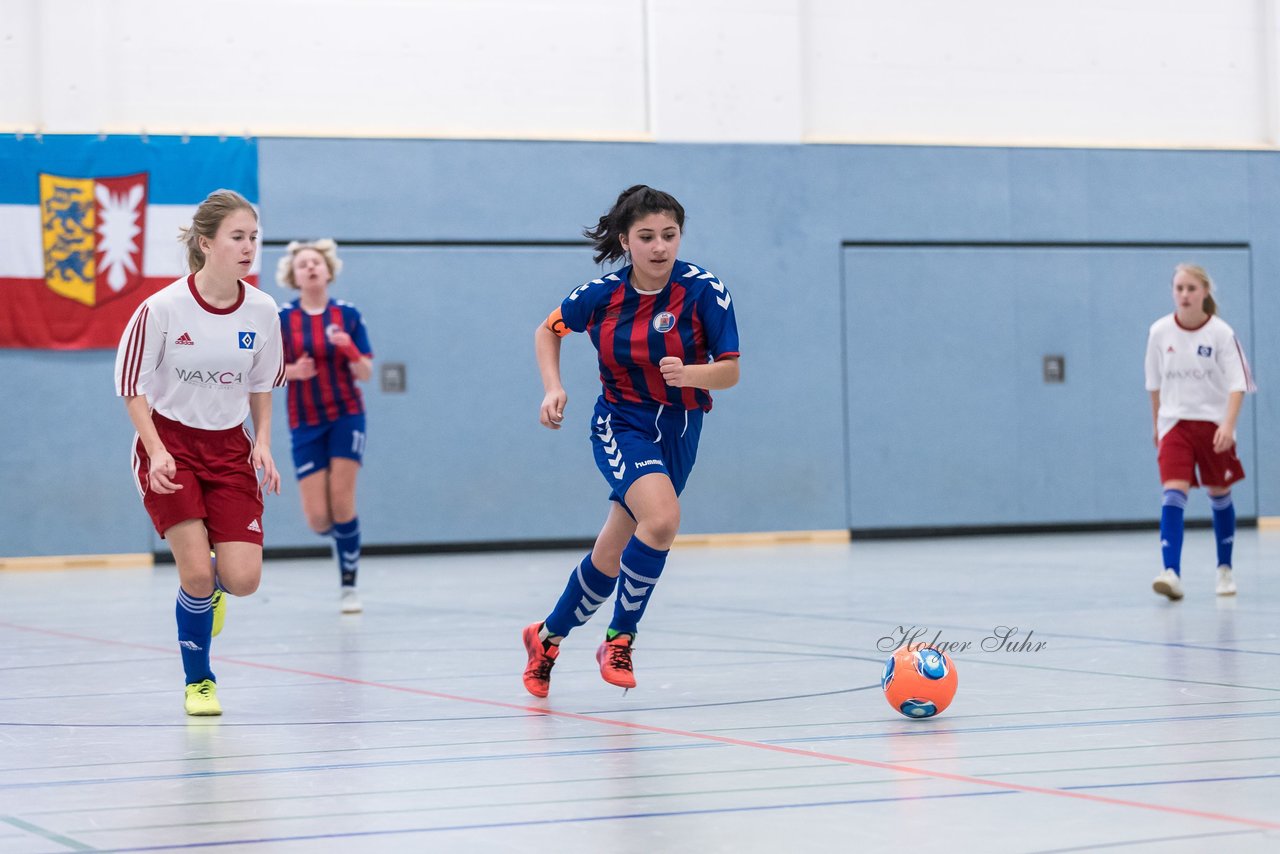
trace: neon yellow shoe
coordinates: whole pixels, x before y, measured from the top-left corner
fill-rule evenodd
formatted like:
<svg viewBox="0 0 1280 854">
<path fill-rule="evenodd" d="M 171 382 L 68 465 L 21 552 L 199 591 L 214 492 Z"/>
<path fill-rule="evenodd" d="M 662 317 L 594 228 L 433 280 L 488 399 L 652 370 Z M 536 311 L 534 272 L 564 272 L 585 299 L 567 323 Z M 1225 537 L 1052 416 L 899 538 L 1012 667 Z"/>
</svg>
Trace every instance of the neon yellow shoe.
<svg viewBox="0 0 1280 854">
<path fill-rule="evenodd" d="M 213 619 L 211 636 L 215 637 L 221 632 L 225 622 L 227 608 L 225 592 L 219 590 L 215 590 L 212 597 L 212 607 Z"/>
<path fill-rule="evenodd" d="M 222 710 L 216 694 L 216 684 L 213 680 L 207 679 L 197 683 L 186 684 L 185 707 L 186 713 L 191 716 L 216 716 L 222 714 Z"/>
<path fill-rule="evenodd" d="M 210 553 L 214 576 L 215 589 L 212 598 L 213 623 L 211 636 L 215 637 L 219 635 L 224 625 L 226 616 L 226 602 L 225 593 L 216 587 L 217 581 L 217 569 L 216 552 L 211 549 Z"/>
</svg>

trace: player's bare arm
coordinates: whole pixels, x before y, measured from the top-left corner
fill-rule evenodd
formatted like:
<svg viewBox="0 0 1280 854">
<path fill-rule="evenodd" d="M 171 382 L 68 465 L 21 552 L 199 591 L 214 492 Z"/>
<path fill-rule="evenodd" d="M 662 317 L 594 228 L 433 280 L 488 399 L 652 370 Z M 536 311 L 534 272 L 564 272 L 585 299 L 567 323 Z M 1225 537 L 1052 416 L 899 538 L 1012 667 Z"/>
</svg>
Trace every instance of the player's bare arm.
<svg viewBox="0 0 1280 854">
<path fill-rule="evenodd" d="M 317 374 L 314 360 L 309 353 L 304 353 L 295 362 L 287 364 L 285 370 L 286 379 L 290 381 L 305 381 L 314 378 Z"/>
<path fill-rule="evenodd" d="M 281 480 L 272 456 L 270 446 L 271 420 L 272 411 L 271 392 L 250 392 L 250 411 L 254 429 L 255 439 L 252 452 L 252 461 L 255 471 L 260 472 L 264 492 L 268 494 L 280 494 Z"/>
<path fill-rule="evenodd" d="M 148 475 L 149 488 L 160 494 L 170 494 L 184 487 L 172 479 L 176 477 L 176 463 L 165 447 L 156 430 L 150 414 L 150 406 L 144 394 L 125 397 L 127 411 L 150 460 L 150 469 Z"/>
<path fill-rule="evenodd" d="M 691 387 L 709 390 L 720 390 L 733 387 L 739 380 L 739 366 L 737 357 L 729 357 L 715 363 L 686 365 L 678 357 L 668 356 L 659 361 L 659 366 L 666 384 L 673 387 Z"/>
<path fill-rule="evenodd" d="M 561 339 L 544 324 L 540 324 L 535 331 L 535 354 L 545 393 L 539 412 L 539 420 L 542 425 L 551 429 L 560 429 L 568 399 L 561 380 L 560 367 Z"/>
<path fill-rule="evenodd" d="M 1220 453 L 1227 451 L 1235 444 L 1235 433 L 1237 421 L 1244 397 L 1244 392 L 1239 391 L 1229 393 L 1226 415 L 1215 432 L 1213 443 L 1214 451 Z"/>
<path fill-rule="evenodd" d="M 1150 392 L 1152 404 L 1153 428 L 1153 443 L 1158 449 L 1159 445 L 1159 420 L 1160 398 L 1160 392 L 1157 390 Z"/>
<path fill-rule="evenodd" d="M 360 352 L 351 336 L 346 331 L 335 331 L 328 336 L 330 342 L 341 352 L 346 355 L 348 368 L 356 379 L 363 382 L 368 381 L 372 375 L 372 358 Z"/>
</svg>

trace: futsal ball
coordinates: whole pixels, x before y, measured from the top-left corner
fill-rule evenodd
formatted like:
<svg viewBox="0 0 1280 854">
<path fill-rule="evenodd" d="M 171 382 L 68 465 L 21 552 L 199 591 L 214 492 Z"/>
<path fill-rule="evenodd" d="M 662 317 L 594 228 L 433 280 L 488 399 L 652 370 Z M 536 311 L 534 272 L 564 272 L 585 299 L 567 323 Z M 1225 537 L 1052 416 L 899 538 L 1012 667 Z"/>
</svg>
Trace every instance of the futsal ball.
<svg viewBox="0 0 1280 854">
<path fill-rule="evenodd" d="M 957 689 L 958 677 L 954 663 L 946 653 L 929 646 L 919 646 L 912 648 L 904 647 L 899 649 L 885 663 L 882 679 L 882 689 L 889 704 L 897 711 L 910 718 L 925 718 L 934 716 L 945 710 L 951 702 Z"/>
</svg>

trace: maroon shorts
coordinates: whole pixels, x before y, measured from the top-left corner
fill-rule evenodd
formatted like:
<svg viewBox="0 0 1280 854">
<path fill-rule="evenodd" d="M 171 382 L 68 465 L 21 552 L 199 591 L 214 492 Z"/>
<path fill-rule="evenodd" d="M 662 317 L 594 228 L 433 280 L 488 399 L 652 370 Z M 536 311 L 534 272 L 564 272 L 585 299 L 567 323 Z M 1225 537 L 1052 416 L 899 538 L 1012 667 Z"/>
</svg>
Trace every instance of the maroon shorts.
<svg viewBox="0 0 1280 854">
<path fill-rule="evenodd" d="M 1211 421 L 1179 421 L 1159 442 L 1158 463 L 1162 483 L 1174 480 L 1187 480 L 1193 488 L 1202 484 L 1211 487 L 1228 487 L 1245 478 L 1243 467 L 1235 452 L 1235 445 L 1221 454 L 1213 450 L 1213 438 L 1218 426 Z M 1197 466 L 1199 470 L 1199 481 L 1196 474 Z"/>
<path fill-rule="evenodd" d="M 150 489 L 148 479 L 150 460 L 140 440 L 134 442 L 134 471 L 144 505 L 161 537 L 175 524 L 190 519 L 203 519 L 211 542 L 247 542 L 263 545 L 262 523 L 263 499 L 251 459 L 252 445 L 245 429 L 241 426 L 225 430 L 204 430 L 190 427 L 152 412 L 151 417 L 166 450 L 174 457 L 177 473 L 173 480 L 184 487 L 171 494 L 158 494 Z"/>
</svg>

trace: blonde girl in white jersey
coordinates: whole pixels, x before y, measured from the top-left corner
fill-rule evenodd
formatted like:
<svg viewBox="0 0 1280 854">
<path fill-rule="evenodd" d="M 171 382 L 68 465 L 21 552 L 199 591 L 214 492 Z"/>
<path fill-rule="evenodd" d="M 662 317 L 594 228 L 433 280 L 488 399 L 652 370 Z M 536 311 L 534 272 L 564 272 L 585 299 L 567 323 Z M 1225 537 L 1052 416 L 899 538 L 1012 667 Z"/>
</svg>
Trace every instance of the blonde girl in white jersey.
<svg viewBox="0 0 1280 854">
<path fill-rule="evenodd" d="M 1232 328 L 1218 316 L 1212 280 L 1204 269 L 1192 264 L 1178 264 L 1171 284 L 1175 311 L 1155 322 L 1150 328 L 1145 362 L 1146 386 L 1151 396 L 1154 434 L 1163 493 L 1161 521 L 1162 570 L 1153 582 L 1153 589 L 1173 602 L 1183 597 L 1180 562 L 1188 489 L 1203 484 L 1211 500 L 1217 549 L 1216 593 L 1221 596 L 1236 595 L 1231 559 L 1235 530 L 1235 514 L 1230 487 L 1246 476 L 1235 451 L 1237 423 L 1245 393 L 1255 391 L 1244 354 Z"/>
<path fill-rule="evenodd" d="M 251 203 L 235 192 L 220 189 L 203 201 L 183 237 L 192 273 L 155 293 L 140 305 L 122 335 L 116 361 L 116 386 L 135 428 L 134 473 L 143 502 L 158 533 L 170 544 L 180 579 L 176 615 L 186 685 L 185 706 L 188 715 L 221 715 L 209 653 L 211 637 L 221 629 L 222 592 L 244 597 L 257 590 L 262 571 L 262 490 L 280 493 L 280 478 L 270 449 L 272 388 L 284 386 L 284 364 L 277 308 L 274 299 L 245 282 L 257 252 L 258 220 Z M 251 439 L 243 424 L 251 416 L 255 433 Z M 216 572 L 210 560 L 211 543 L 217 554 Z"/>
</svg>

